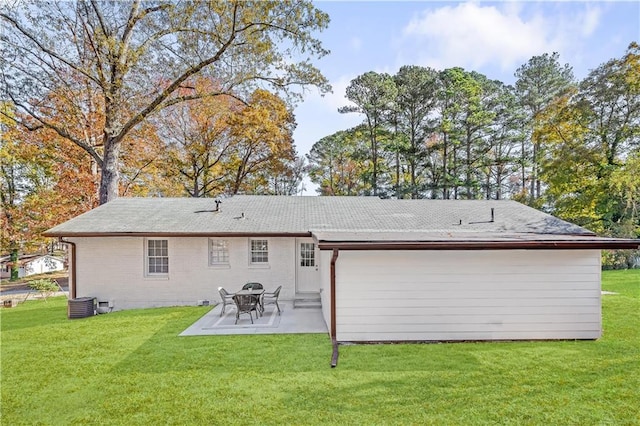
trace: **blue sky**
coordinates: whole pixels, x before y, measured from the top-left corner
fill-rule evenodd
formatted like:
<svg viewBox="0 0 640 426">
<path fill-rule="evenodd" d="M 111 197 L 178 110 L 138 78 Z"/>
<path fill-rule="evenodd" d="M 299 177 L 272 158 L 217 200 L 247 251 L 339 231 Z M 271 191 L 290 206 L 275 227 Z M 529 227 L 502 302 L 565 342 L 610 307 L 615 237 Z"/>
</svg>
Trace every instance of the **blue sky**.
<svg viewBox="0 0 640 426">
<path fill-rule="evenodd" d="M 330 15 L 330 28 L 317 35 L 332 53 L 315 63 L 333 86 L 333 93 L 321 97 L 315 92 L 308 93 L 295 111 L 298 125 L 294 135 L 299 154 L 306 154 L 314 143 L 323 137 L 359 124 L 363 118 L 355 114 L 338 114 L 337 108 L 347 104 L 343 94 L 351 79 L 368 71 L 384 72 L 395 74 L 402 65 L 424 65 L 440 70 L 456 66 L 479 72 L 509 84 L 515 83 L 514 71 L 536 54 L 559 52 L 561 63 L 570 63 L 578 80 L 585 77 L 591 69 L 610 59 L 622 56 L 631 41 L 640 41 L 640 1 L 541 1 L 495 2 L 473 1 L 466 2 L 446 1 L 316 1 L 316 6 Z M 314 186 L 305 181 L 305 195 L 315 195 Z"/>
</svg>

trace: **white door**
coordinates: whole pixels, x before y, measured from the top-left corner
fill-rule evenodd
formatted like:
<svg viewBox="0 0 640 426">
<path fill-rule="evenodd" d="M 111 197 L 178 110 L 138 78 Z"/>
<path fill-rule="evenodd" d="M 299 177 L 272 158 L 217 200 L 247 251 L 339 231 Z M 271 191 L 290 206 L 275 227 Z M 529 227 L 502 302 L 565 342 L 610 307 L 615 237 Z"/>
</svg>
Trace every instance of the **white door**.
<svg viewBox="0 0 640 426">
<path fill-rule="evenodd" d="M 318 261 L 319 260 L 318 251 L 312 239 L 306 238 L 296 239 L 296 293 L 319 293 L 320 285 Z"/>
</svg>

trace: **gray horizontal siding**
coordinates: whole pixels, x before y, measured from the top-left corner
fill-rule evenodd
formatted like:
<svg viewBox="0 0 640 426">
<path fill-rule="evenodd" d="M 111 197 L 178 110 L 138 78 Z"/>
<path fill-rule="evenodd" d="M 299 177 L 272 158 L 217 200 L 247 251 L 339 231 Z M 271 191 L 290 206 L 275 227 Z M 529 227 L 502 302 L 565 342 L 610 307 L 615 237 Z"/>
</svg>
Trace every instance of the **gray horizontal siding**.
<svg viewBox="0 0 640 426">
<path fill-rule="evenodd" d="M 431 251 L 341 252 L 337 265 L 336 316 L 338 341 L 399 340 L 469 340 L 598 338 L 601 333 L 600 290 L 600 269 L 599 250 L 583 251 L 525 251 L 441 252 Z"/>
</svg>

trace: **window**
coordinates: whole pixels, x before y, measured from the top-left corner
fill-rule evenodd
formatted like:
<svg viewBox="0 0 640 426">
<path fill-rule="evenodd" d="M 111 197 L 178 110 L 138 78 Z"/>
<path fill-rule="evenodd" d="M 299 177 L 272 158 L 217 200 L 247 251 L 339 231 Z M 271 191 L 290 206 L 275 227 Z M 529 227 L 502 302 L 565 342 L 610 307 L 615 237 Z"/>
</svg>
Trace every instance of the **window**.
<svg viewBox="0 0 640 426">
<path fill-rule="evenodd" d="M 212 266 L 221 265 L 225 265 L 229 264 L 229 260 L 228 241 L 226 240 L 213 239 L 209 239 L 209 265 Z"/>
<path fill-rule="evenodd" d="M 168 240 L 147 240 L 147 271 L 148 275 L 164 275 L 168 274 L 169 265 L 168 248 Z"/>
<path fill-rule="evenodd" d="M 250 264 L 264 264 L 268 263 L 268 240 L 255 240 L 251 239 L 250 242 Z"/>
<path fill-rule="evenodd" d="M 315 249 L 313 243 L 300 243 L 300 266 L 305 267 L 315 267 Z"/>
</svg>

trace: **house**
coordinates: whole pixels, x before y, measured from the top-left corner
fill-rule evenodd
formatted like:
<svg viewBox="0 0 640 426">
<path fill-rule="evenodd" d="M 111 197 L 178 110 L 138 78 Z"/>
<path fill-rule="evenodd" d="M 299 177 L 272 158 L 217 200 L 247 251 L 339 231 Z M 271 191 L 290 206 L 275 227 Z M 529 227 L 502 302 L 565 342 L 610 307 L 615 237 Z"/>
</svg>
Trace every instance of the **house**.
<svg viewBox="0 0 640 426">
<path fill-rule="evenodd" d="M 639 248 L 640 240 L 601 238 L 587 230 L 513 201 L 401 200 L 358 197 L 236 196 L 216 202 L 212 199 L 119 198 L 53 228 L 45 235 L 58 237 L 72 246 L 71 297 L 94 296 L 100 301 L 111 301 L 115 309 L 176 305 L 194 305 L 200 300 L 216 300 L 219 285 L 233 292 L 249 281 L 261 281 L 268 290 L 283 285 L 282 299 L 318 299 L 321 303 L 323 314 L 334 342 L 495 340 L 532 339 L 595 339 L 601 335 L 600 249 Z"/>
<path fill-rule="evenodd" d="M 20 278 L 32 275 L 64 270 L 64 260 L 51 255 L 46 255 L 30 254 L 28 255 L 20 255 L 18 261 L 19 262 L 18 277 Z M 12 266 L 11 257 L 8 255 L 0 258 L 0 278 L 5 279 L 11 277 L 11 272 Z"/>
</svg>

